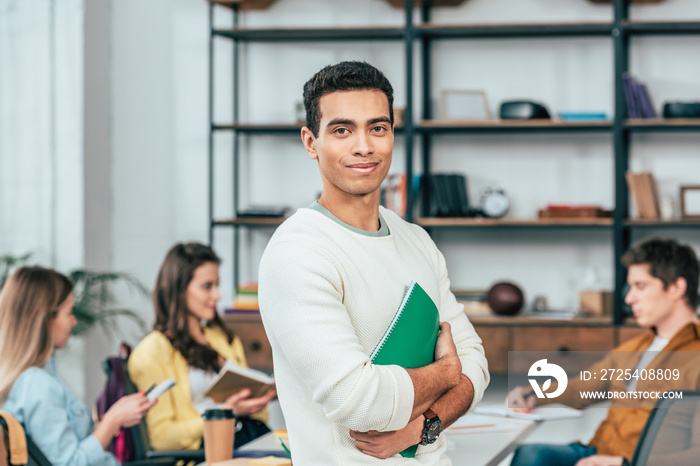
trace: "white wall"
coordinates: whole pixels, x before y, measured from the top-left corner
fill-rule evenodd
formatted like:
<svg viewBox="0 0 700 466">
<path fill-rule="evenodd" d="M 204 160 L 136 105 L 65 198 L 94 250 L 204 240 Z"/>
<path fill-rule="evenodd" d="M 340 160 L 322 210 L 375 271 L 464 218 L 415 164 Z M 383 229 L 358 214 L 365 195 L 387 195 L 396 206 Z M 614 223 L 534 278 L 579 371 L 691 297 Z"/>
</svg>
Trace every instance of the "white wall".
<svg viewBox="0 0 700 466">
<path fill-rule="evenodd" d="M 83 83 L 82 77 L 83 59 L 83 0 L 67 0 L 59 2 L 47 0 L 10 1 L 0 0 L 0 254 L 20 255 L 31 252 L 30 263 L 53 267 L 65 273 L 83 264 L 83 191 L 81 181 L 83 177 L 82 125 Z M 82 344 L 77 342 L 59 355 L 59 370 L 68 384 L 80 397 L 83 393 Z"/>
<path fill-rule="evenodd" d="M 65 271 L 80 264 L 82 259 L 82 185 L 74 181 L 82 179 L 82 0 L 68 0 L 56 5 L 47 0 L 20 1 L 0 0 L 0 254 L 15 254 L 32 253 L 32 261 L 56 267 Z"/>
</svg>

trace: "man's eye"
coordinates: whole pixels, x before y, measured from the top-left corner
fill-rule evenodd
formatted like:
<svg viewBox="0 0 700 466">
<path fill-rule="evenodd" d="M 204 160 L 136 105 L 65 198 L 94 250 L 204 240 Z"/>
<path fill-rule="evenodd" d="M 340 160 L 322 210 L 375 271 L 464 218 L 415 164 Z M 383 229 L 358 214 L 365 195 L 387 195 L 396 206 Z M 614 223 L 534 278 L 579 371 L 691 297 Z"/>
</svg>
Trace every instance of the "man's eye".
<svg viewBox="0 0 700 466">
<path fill-rule="evenodd" d="M 385 127 L 381 126 L 377 126 L 372 129 L 372 131 L 379 133 L 387 131 L 387 129 Z"/>
<path fill-rule="evenodd" d="M 350 133 L 349 132 L 347 128 L 339 128 L 335 130 L 335 133 L 342 135 Z"/>
</svg>

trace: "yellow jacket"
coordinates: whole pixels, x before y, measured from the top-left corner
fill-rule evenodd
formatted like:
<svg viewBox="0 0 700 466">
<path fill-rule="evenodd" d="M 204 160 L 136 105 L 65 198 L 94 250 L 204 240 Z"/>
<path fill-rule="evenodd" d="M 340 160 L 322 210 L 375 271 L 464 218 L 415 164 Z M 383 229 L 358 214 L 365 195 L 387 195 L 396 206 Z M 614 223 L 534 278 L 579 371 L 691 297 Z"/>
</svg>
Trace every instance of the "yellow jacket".
<svg viewBox="0 0 700 466">
<path fill-rule="evenodd" d="M 181 353 L 174 348 L 167 337 L 159 331 L 152 331 L 137 345 L 128 361 L 129 376 L 139 390 L 146 390 L 154 383 L 159 383 L 169 378 L 175 378 L 177 385 L 160 397 L 157 403 L 147 414 L 146 419 L 151 446 L 156 450 L 198 449 L 201 445 L 203 432 L 203 422 L 200 415 L 193 407 L 189 380 L 189 365 Z M 240 366 L 247 367 L 243 347 L 239 338 L 235 336 L 230 345 L 225 334 L 219 328 L 203 328 L 205 337 L 213 349 L 224 358 L 231 360 Z"/>
</svg>

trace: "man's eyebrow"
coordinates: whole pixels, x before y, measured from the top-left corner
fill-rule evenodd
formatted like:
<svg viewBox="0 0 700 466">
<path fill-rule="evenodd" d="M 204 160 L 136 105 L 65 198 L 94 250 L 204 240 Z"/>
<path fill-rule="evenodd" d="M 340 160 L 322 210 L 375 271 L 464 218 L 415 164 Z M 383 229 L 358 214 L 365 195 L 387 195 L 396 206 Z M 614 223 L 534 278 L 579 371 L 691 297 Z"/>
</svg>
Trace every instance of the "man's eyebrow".
<svg viewBox="0 0 700 466">
<path fill-rule="evenodd" d="M 379 117 L 375 118 L 368 120 L 367 124 L 370 125 L 372 125 L 380 123 L 391 123 L 390 119 L 387 117 Z"/>
<path fill-rule="evenodd" d="M 356 124 L 357 123 L 353 120 L 340 118 L 337 118 L 332 120 L 327 123 L 327 127 L 328 127 L 336 125 L 342 125 L 355 126 Z"/>
</svg>

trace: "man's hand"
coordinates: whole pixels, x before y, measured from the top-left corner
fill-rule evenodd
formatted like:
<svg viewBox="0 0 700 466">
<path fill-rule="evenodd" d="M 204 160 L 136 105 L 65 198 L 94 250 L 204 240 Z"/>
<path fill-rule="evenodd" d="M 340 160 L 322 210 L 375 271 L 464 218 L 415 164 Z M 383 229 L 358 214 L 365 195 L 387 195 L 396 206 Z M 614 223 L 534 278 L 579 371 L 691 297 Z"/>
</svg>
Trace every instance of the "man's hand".
<svg viewBox="0 0 700 466">
<path fill-rule="evenodd" d="M 623 456 L 594 455 L 593 455 L 582 459 L 577 462 L 575 466 L 621 466 L 623 463 Z"/>
<path fill-rule="evenodd" d="M 420 443 L 422 439 L 422 432 L 424 424 L 424 416 L 419 416 L 402 429 L 397 431 L 385 432 L 370 431 L 365 433 L 354 431 L 350 431 L 350 435 L 355 441 L 355 446 L 365 454 L 371 456 L 384 459 L 399 453 L 409 447 Z"/>
<path fill-rule="evenodd" d="M 462 368 L 452 334 L 450 324 L 446 322 L 441 322 L 441 330 L 436 343 L 434 357 L 435 361 L 442 361 L 449 364 L 444 374 L 450 377 L 455 381 L 451 384 L 451 388 L 457 385 L 460 381 Z"/>
<path fill-rule="evenodd" d="M 536 397 L 530 395 L 532 390 L 529 387 L 517 386 L 507 394 L 506 401 L 505 399 L 506 406 L 514 412 L 527 413 L 531 412 L 536 404 Z"/>
</svg>

